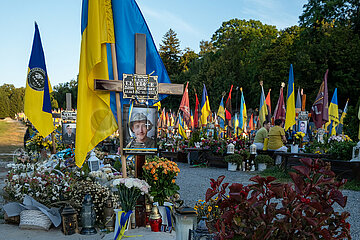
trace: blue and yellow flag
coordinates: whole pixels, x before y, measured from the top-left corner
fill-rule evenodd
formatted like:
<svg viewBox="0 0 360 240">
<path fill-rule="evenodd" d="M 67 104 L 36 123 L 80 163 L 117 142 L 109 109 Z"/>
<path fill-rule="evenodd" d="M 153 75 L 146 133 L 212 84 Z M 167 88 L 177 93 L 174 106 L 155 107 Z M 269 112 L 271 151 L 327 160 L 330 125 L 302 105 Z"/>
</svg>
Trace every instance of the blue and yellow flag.
<svg viewBox="0 0 360 240">
<path fill-rule="evenodd" d="M 187 139 L 187 137 L 184 126 L 183 121 L 181 117 L 180 112 L 178 116 L 179 118 L 179 122 L 178 129 L 179 133 L 182 138 Z"/>
<path fill-rule="evenodd" d="M 40 35 L 37 23 L 35 23 L 35 31 L 30 59 L 29 62 L 25 93 L 24 102 L 24 111 L 26 116 L 33 125 L 43 137 L 48 136 L 54 129 L 51 107 L 50 94 L 51 90 L 51 86 L 48 78 L 45 60 L 44 52 L 42 46 Z"/>
<path fill-rule="evenodd" d="M 337 95 L 337 88 L 335 88 L 334 92 L 329 108 L 329 122 L 331 122 L 330 127 L 331 136 L 332 135 L 336 135 L 336 130 L 335 130 L 337 125 L 338 125 L 340 121 L 339 120 L 338 106 Z"/>
<path fill-rule="evenodd" d="M 202 94 L 201 111 L 201 121 L 202 125 L 206 125 L 207 123 L 207 119 L 208 117 L 211 113 L 209 101 L 207 91 L 204 83 L 203 94 Z"/>
<path fill-rule="evenodd" d="M 115 43 L 112 11 L 112 7 L 110 1 L 100 0 L 83 0 L 82 6 L 81 31 L 82 35 L 78 84 L 77 121 L 76 129 L 75 154 L 76 165 L 81 168 L 88 152 L 93 149 L 96 145 L 114 132 L 118 127 L 114 116 L 110 108 L 110 92 L 98 91 L 94 90 L 94 79 L 113 79 L 111 63 L 111 54 L 110 43 Z"/>
<path fill-rule="evenodd" d="M 268 114 L 266 102 L 265 97 L 263 86 L 261 81 L 261 93 L 260 104 L 259 113 L 259 117 L 258 121 L 260 125 L 258 126 L 262 127 L 263 123 L 266 119 L 266 117 Z"/>
<path fill-rule="evenodd" d="M 223 96 L 222 98 L 218 109 L 217 116 L 219 120 L 219 125 L 221 129 L 224 129 L 225 121 L 225 110 L 223 100 Z"/>
<path fill-rule="evenodd" d="M 240 112 L 239 117 L 239 127 L 244 131 L 242 132 L 246 132 L 246 128 L 247 124 L 246 125 L 247 119 L 247 111 L 244 97 L 243 93 L 242 88 L 240 88 L 241 94 Z"/>
<path fill-rule="evenodd" d="M 285 130 L 287 130 L 291 127 L 296 124 L 296 116 L 295 105 L 294 86 L 294 80 L 293 67 L 291 63 L 290 67 L 288 85 L 287 97 L 286 108 L 286 113 L 285 126 Z"/>
</svg>

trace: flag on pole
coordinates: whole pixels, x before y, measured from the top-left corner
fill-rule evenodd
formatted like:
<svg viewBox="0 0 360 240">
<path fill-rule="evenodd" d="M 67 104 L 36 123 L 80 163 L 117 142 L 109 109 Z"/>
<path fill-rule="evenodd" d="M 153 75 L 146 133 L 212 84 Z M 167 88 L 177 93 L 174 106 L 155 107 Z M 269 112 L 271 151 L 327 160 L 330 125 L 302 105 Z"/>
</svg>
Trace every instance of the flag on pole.
<svg viewBox="0 0 360 240">
<path fill-rule="evenodd" d="M 227 100 L 225 106 L 225 114 L 226 120 L 231 120 L 232 111 L 231 102 L 231 96 L 233 85 L 231 85 L 231 86 Z"/>
<path fill-rule="evenodd" d="M 246 128 L 247 124 L 246 125 L 247 119 L 247 111 L 244 97 L 243 93 L 242 88 L 240 88 L 241 94 L 240 112 L 239 115 L 239 127 L 245 132 L 246 132 Z"/>
<path fill-rule="evenodd" d="M 114 132 L 118 127 L 114 116 L 110 108 L 110 92 L 94 91 L 94 79 L 109 79 L 109 71 L 112 76 L 107 60 L 111 57 L 108 43 L 115 43 L 112 17 L 112 9 L 111 4 L 107 4 L 103 1 L 84 0 L 82 7 L 82 16 L 81 29 L 82 37 L 81 44 L 80 63 L 78 85 L 77 119 L 76 128 L 75 155 L 76 165 L 81 168 L 88 152 L 93 149 L 96 145 Z"/>
<path fill-rule="evenodd" d="M 192 109 L 191 112 L 191 128 L 194 129 L 194 119 Z"/>
<path fill-rule="evenodd" d="M 260 82 L 261 88 L 261 95 L 260 102 L 259 113 L 259 117 L 258 122 L 259 126 L 262 126 L 264 121 L 266 120 L 266 117 L 268 113 L 267 110 L 266 101 L 263 87 L 263 83 L 262 81 Z"/>
<path fill-rule="evenodd" d="M 285 83 L 282 83 L 280 90 L 279 98 L 274 112 L 274 118 L 277 119 L 281 119 L 284 124 L 285 121 L 286 113 L 286 109 L 284 101 L 283 93 L 283 89 L 285 85 Z"/>
<path fill-rule="evenodd" d="M 253 113 L 252 113 L 250 118 L 249 125 L 249 130 L 252 131 L 250 130 L 255 130 L 254 127 Z"/>
<path fill-rule="evenodd" d="M 239 122 L 238 113 L 235 113 L 234 120 L 234 130 L 235 136 L 238 136 L 239 134 Z"/>
<path fill-rule="evenodd" d="M 328 113 L 328 91 L 327 87 L 328 69 L 325 74 L 324 79 L 321 85 L 318 93 L 314 103 L 312 106 L 311 111 L 311 115 L 316 127 L 321 128 L 324 123 L 328 122 L 329 118 Z"/>
<path fill-rule="evenodd" d="M 340 121 L 340 124 L 343 124 L 343 122 L 346 116 L 347 112 L 348 105 L 349 99 L 347 99 L 347 101 L 343 110 Z"/>
<path fill-rule="evenodd" d="M 44 52 L 42 46 L 40 35 L 37 23 L 35 21 L 35 30 L 31 54 L 30 57 L 26 85 L 24 101 L 24 111 L 26 116 L 36 129 L 37 129 L 41 136 L 45 137 L 49 135 L 54 129 L 51 107 L 51 103 L 50 98 L 51 87 L 47 73 Z"/>
<path fill-rule="evenodd" d="M 182 111 L 183 111 L 184 120 L 188 123 L 190 122 L 190 116 L 191 118 L 189 102 L 188 87 L 189 82 L 187 82 L 182 99 L 180 105 L 179 109 Z"/>
<path fill-rule="evenodd" d="M 202 94 L 201 111 L 201 123 L 203 126 L 207 124 L 207 119 L 211 113 L 209 101 L 207 91 L 204 83 L 203 94 Z"/>
<path fill-rule="evenodd" d="M 290 68 L 289 74 L 288 89 L 287 94 L 286 113 L 285 125 L 284 129 L 287 130 L 291 127 L 296 124 L 296 119 L 295 121 L 296 116 L 295 107 L 294 85 L 294 80 L 293 67 L 291 63 Z"/>
<path fill-rule="evenodd" d="M 271 100 L 270 95 L 271 89 L 269 89 L 267 96 L 265 100 L 267 108 L 268 113 L 267 116 L 267 120 L 269 120 L 270 122 L 271 118 L 271 112 L 272 114 L 271 109 Z"/>
<path fill-rule="evenodd" d="M 182 138 L 187 139 L 186 130 L 185 132 L 184 126 L 180 113 L 178 115 L 179 122 L 178 127 L 179 133 Z"/>
<path fill-rule="evenodd" d="M 194 123 L 194 127 L 196 128 L 198 127 L 199 113 L 199 103 L 200 105 L 197 95 L 196 91 L 195 94 L 195 99 L 196 97 L 195 108 Z"/>
<path fill-rule="evenodd" d="M 217 115 L 219 119 L 219 124 L 221 129 L 224 129 L 225 123 L 224 125 L 225 121 L 225 112 L 223 100 L 223 96 L 222 98 L 218 109 Z"/>
<path fill-rule="evenodd" d="M 297 97 L 295 105 L 295 109 L 296 113 L 299 113 L 302 109 L 302 101 L 300 92 L 300 88 L 298 88 L 297 95 Z"/>
<path fill-rule="evenodd" d="M 337 98 L 337 88 L 335 88 L 334 92 L 329 108 L 329 121 L 331 121 L 331 130 L 330 128 L 331 135 L 336 135 L 336 127 L 339 123 L 338 103 Z"/>
<path fill-rule="evenodd" d="M 156 102 L 153 106 L 156 106 L 158 111 L 162 110 L 161 109 L 161 101 Z"/>
</svg>

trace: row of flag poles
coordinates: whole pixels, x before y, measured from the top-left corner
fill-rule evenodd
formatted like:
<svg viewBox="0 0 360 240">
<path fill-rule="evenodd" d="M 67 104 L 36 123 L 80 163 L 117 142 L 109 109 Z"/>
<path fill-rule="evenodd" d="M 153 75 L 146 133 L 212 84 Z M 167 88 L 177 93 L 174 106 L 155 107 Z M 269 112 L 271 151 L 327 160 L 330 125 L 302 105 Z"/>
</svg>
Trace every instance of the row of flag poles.
<svg viewBox="0 0 360 240">
<path fill-rule="evenodd" d="M 115 93 L 94 91 L 94 79 L 117 79 L 113 72 L 113 68 L 116 63 L 116 59 L 112 59 L 112 46 L 116 46 L 117 69 L 122 73 L 130 73 L 134 71 L 134 40 L 130 37 L 137 33 L 146 34 L 147 47 L 146 54 L 148 73 L 153 72 L 159 77 L 159 82 L 170 84 L 170 80 L 156 48 L 149 30 L 139 8 L 134 0 L 116 1 L 106 4 L 101 0 L 83 0 L 81 32 L 82 36 L 80 60 L 78 90 L 77 130 L 75 152 L 76 164 L 80 167 L 83 163 L 87 153 L 99 143 L 118 129 Z M 208 92 L 204 83 L 201 104 L 195 90 L 195 107 L 193 115 L 189 103 L 188 82 L 186 85 L 182 100 L 177 114 L 170 113 L 166 118 L 165 108 L 161 114 L 161 119 L 168 119 L 167 125 L 178 125 L 179 134 L 186 138 L 185 129 L 206 126 L 208 122 L 217 122 L 220 128 L 224 129 L 228 126 L 245 132 L 247 127 L 251 130 L 256 129 L 256 121 L 260 127 L 263 122 L 271 116 L 276 119 L 281 119 L 285 124 L 285 130 L 292 128 L 296 123 L 296 112 L 300 109 L 304 110 L 304 97 L 301 102 L 299 90 L 295 101 L 295 95 L 293 65 L 290 65 L 287 93 L 285 99 L 283 91 L 285 84 L 281 85 L 279 97 L 275 110 L 271 112 L 270 89 L 265 99 L 264 89 L 262 83 L 258 120 L 252 113 L 248 121 L 247 110 L 243 89 L 241 87 L 240 109 L 239 113 L 232 114 L 231 97 L 233 86 L 232 84 L 224 105 L 224 98 L 226 93 L 222 96 L 218 110 L 213 114 L 210 108 Z M 35 31 L 28 69 L 24 102 L 24 112 L 29 120 L 44 138 L 55 130 L 52 119 L 50 95 L 52 90 L 46 68 L 44 52 L 42 46 L 38 26 L 35 22 Z M 311 109 L 312 118 L 317 128 L 330 126 L 332 134 L 335 134 L 335 128 L 342 123 L 347 111 L 348 100 L 341 117 L 338 113 L 337 88 L 335 90 L 329 106 L 327 85 L 328 71 L 327 70 L 315 101 Z M 154 104 L 161 108 L 160 101 Z M 360 108 L 358 116 L 360 120 Z"/>
</svg>

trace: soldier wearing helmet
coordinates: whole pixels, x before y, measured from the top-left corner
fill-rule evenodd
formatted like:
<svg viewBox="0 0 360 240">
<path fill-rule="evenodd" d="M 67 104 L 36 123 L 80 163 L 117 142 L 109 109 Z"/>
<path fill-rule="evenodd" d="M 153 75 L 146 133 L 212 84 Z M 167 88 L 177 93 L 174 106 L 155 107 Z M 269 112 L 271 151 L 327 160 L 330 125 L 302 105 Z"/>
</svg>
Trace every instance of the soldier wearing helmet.
<svg viewBox="0 0 360 240">
<path fill-rule="evenodd" d="M 136 113 L 131 116 L 131 119 L 129 125 L 131 132 L 135 135 L 133 139 L 128 143 L 126 147 L 129 148 L 154 148 L 156 147 L 155 140 L 147 136 L 148 131 L 152 129 L 153 125 L 146 115 L 142 113 Z"/>
</svg>

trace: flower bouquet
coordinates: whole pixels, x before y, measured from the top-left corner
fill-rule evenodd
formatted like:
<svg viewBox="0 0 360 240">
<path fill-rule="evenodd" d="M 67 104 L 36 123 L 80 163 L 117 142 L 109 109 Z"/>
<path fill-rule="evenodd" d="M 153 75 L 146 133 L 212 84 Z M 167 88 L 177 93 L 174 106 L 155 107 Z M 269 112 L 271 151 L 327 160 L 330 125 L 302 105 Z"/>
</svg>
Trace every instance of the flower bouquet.
<svg viewBox="0 0 360 240">
<path fill-rule="evenodd" d="M 159 203 L 159 206 L 162 206 L 167 198 L 177 193 L 178 193 L 179 187 L 175 182 L 175 178 L 180 171 L 176 163 L 165 158 L 154 157 L 154 158 L 147 160 L 143 167 L 144 175 L 145 180 L 149 183 L 150 187 L 150 195 L 154 197 L 154 201 Z"/>
<path fill-rule="evenodd" d="M 294 144 L 299 144 L 301 147 L 303 139 L 305 137 L 305 133 L 301 132 L 296 132 L 296 134 L 294 134 Z"/>
<path fill-rule="evenodd" d="M 136 202 L 140 195 L 148 194 L 149 192 L 149 185 L 143 180 L 142 180 L 135 178 L 118 178 L 120 179 L 115 179 L 113 182 L 113 186 L 115 186 L 118 190 L 119 201 L 123 211 L 127 212 L 132 210 L 135 209 Z"/>
</svg>

